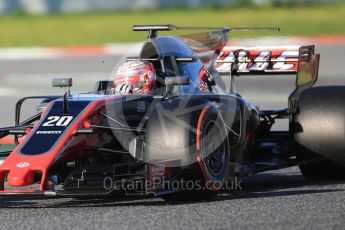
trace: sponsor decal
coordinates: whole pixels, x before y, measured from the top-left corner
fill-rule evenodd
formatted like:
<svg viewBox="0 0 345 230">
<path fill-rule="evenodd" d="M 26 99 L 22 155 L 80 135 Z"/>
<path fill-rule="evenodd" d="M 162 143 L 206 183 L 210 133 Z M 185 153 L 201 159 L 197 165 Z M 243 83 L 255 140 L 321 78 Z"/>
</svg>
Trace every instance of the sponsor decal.
<svg viewBox="0 0 345 230">
<path fill-rule="evenodd" d="M 58 135 L 62 133 L 62 131 L 37 131 L 36 134 L 41 135 Z"/>
<path fill-rule="evenodd" d="M 200 81 L 199 86 L 197 87 L 201 88 L 199 89 L 205 92 L 209 92 L 209 90 L 208 83 L 212 83 L 214 80 L 210 73 L 208 71 L 206 67 L 204 65 L 200 70 L 198 76 L 198 77 Z"/>
<path fill-rule="evenodd" d="M 227 61 L 231 63 L 217 63 L 216 67 L 219 72 L 229 72 L 232 65 L 238 61 L 238 69 L 240 72 L 261 71 L 296 71 L 298 66 L 298 61 L 297 61 L 299 54 L 299 50 L 284 50 L 280 49 L 274 50 L 249 50 L 242 49 L 234 51 L 235 50 L 226 50 L 221 52 L 217 59 L 219 61 Z"/>
<path fill-rule="evenodd" d="M 150 167 L 151 171 L 150 169 L 150 175 L 152 178 L 159 177 L 164 177 L 165 171 L 165 167 L 163 166 L 154 165 Z"/>
<path fill-rule="evenodd" d="M 164 165 L 151 165 L 148 167 L 149 179 L 160 178 L 170 178 L 172 173 L 171 168 L 167 167 Z"/>
<path fill-rule="evenodd" d="M 20 162 L 22 163 L 18 163 L 16 166 L 19 168 L 26 168 L 30 166 L 30 163 L 26 162 Z"/>
</svg>

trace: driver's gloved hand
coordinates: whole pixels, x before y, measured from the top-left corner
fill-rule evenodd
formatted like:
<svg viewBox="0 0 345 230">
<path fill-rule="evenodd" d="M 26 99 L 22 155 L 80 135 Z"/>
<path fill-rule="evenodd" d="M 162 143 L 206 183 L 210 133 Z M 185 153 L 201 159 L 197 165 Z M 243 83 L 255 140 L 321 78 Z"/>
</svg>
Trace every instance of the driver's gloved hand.
<svg viewBox="0 0 345 230">
<path fill-rule="evenodd" d="M 120 86 L 119 93 L 122 94 L 133 94 L 134 90 L 134 87 L 132 85 L 128 84 L 123 84 Z"/>
</svg>

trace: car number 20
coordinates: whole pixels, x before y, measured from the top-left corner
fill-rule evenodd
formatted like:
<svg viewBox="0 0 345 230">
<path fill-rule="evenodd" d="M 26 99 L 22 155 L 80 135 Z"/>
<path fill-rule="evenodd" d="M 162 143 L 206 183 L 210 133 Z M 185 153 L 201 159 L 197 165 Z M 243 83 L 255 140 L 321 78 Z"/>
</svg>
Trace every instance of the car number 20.
<svg viewBox="0 0 345 230">
<path fill-rule="evenodd" d="M 73 117 L 71 116 L 51 116 L 47 118 L 47 120 L 42 126 L 46 127 L 59 126 L 68 126 L 73 119 Z"/>
</svg>

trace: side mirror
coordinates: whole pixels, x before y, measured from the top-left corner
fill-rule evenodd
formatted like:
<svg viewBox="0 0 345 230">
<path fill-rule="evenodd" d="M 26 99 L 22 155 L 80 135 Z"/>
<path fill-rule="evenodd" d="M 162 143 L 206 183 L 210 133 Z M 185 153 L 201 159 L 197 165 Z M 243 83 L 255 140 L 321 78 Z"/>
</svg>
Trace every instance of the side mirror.
<svg viewBox="0 0 345 230">
<path fill-rule="evenodd" d="M 53 78 L 52 83 L 52 87 L 64 88 L 71 87 L 72 87 L 72 78 Z"/>
<path fill-rule="evenodd" d="M 165 84 L 166 86 L 181 85 L 189 85 L 190 81 L 190 78 L 186 76 L 177 76 L 173 77 L 166 77 L 165 80 Z"/>
<path fill-rule="evenodd" d="M 54 87 L 63 88 L 65 89 L 65 93 L 63 99 L 63 114 L 65 115 L 69 114 L 68 109 L 69 109 L 68 104 L 68 97 L 72 97 L 71 96 L 70 88 L 72 87 L 72 78 L 53 78 L 52 82 L 52 86 Z"/>
</svg>

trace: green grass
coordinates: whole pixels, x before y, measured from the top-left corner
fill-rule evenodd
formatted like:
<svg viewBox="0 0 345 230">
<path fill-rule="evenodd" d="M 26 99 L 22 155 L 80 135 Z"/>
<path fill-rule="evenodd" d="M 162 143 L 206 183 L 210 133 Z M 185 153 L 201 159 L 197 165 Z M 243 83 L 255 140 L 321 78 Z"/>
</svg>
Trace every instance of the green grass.
<svg viewBox="0 0 345 230">
<path fill-rule="evenodd" d="M 345 34 L 345 4 L 326 6 L 318 7 L 314 6 L 291 8 L 251 8 L 217 9 L 187 10 L 179 9 L 159 11 L 137 11 L 110 13 L 64 14 L 60 14 L 43 16 L 21 15 L 21 14 L 5 16 L 0 18 L 0 47 L 15 46 L 60 46 L 122 42 L 131 42 L 143 40 L 147 34 L 136 32 L 132 32 L 131 27 L 134 24 L 159 23 L 171 23 L 179 25 L 194 26 L 227 26 L 231 27 L 250 26 L 262 27 L 279 26 L 282 30 L 278 35 L 313 35 L 336 34 Z M 233 37 L 256 36 L 267 36 L 272 34 L 267 32 L 233 32 Z"/>
</svg>

